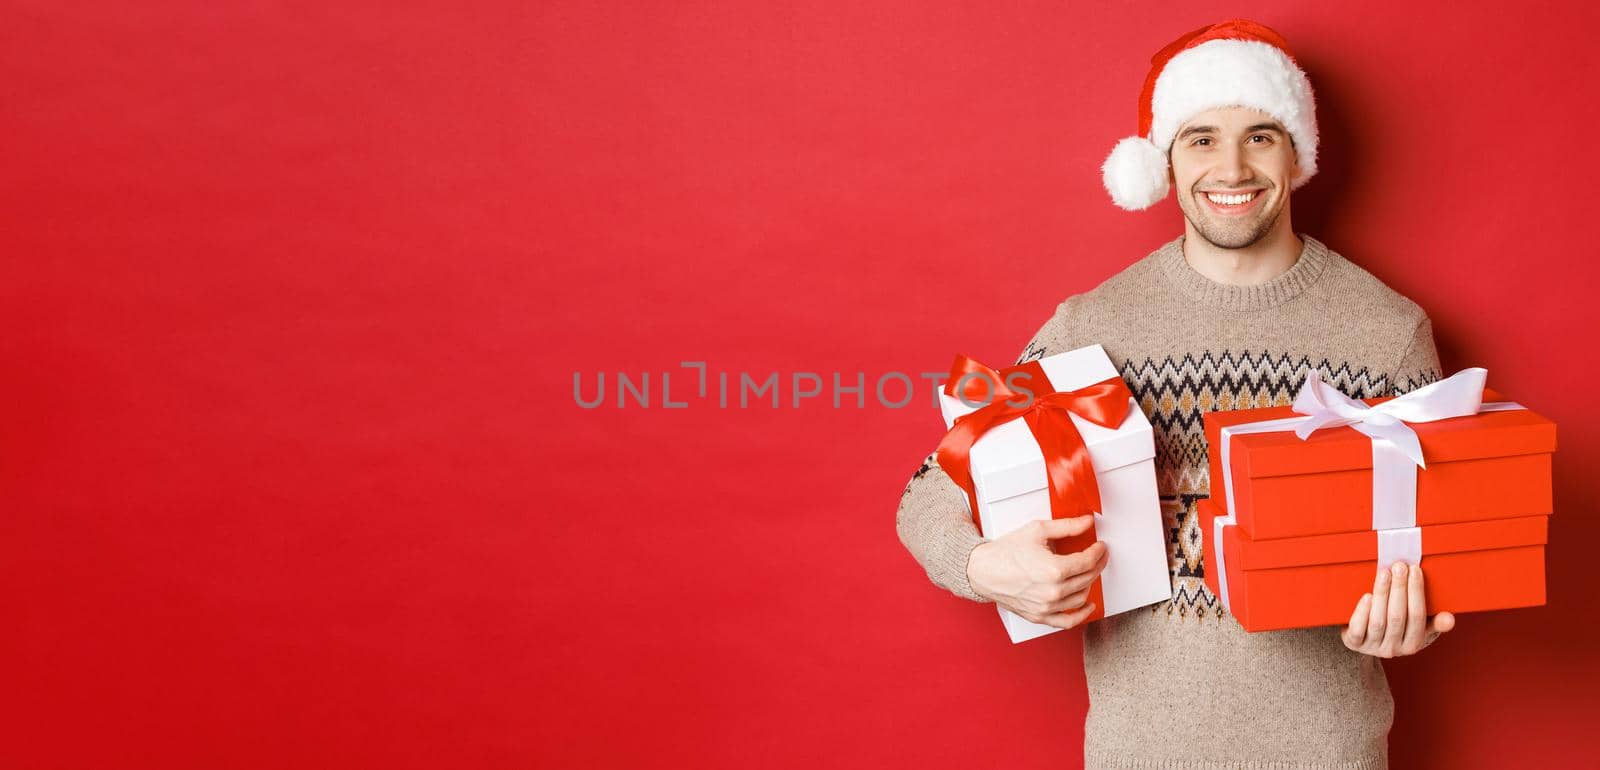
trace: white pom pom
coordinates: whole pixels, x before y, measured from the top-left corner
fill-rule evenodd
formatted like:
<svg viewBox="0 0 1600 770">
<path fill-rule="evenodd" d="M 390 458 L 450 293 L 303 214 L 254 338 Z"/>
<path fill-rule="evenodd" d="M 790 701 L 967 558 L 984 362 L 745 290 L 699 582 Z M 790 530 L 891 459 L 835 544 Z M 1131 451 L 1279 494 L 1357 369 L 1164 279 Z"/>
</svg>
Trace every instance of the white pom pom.
<svg viewBox="0 0 1600 770">
<path fill-rule="evenodd" d="M 1169 189 L 1167 155 L 1147 139 L 1135 136 L 1122 139 L 1115 146 L 1102 167 L 1104 185 L 1117 206 L 1130 211 L 1143 210 L 1165 198 Z"/>
</svg>

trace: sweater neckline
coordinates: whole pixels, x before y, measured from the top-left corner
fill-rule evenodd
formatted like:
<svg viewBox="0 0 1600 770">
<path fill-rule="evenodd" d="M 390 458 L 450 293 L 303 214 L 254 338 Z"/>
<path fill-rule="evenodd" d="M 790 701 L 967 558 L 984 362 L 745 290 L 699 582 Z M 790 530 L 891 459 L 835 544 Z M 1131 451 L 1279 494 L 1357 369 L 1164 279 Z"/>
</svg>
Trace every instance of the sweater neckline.
<svg viewBox="0 0 1600 770">
<path fill-rule="evenodd" d="M 1286 271 L 1266 282 L 1252 285 L 1231 285 L 1217 282 L 1201 274 L 1188 264 L 1184 256 L 1183 245 L 1186 234 L 1182 234 L 1157 250 L 1156 259 L 1167 276 L 1181 293 L 1200 304 L 1230 310 L 1260 310 L 1280 305 L 1295 298 L 1316 282 L 1333 260 L 1325 244 L 1306 234 L 1298 233 L 1304 245 L 1295 263 Z"/>
</svg>

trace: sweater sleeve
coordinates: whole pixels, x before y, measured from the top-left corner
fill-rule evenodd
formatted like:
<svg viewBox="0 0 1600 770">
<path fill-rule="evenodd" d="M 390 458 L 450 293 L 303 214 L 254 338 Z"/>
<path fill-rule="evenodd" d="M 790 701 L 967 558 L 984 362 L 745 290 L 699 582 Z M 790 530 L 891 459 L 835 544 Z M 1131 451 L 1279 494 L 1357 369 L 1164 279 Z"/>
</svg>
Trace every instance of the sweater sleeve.
<svg viewBox="0 0 1600 770">
<path fill-rule="evenodd" d="M 980 535 L 973 521 L 965 493 L 938 464 L 934 453 L 930 452 L 908 482 L 901 497 L 896 516 L 896 527 L 900 541 L 923 568 L 931 582 L 959 596 L 976 602 L 989 603 L 993 601 L 974 592 L 970 584 L 967 569 L 971 552 L 986 539 Z M 1068 304 L 1064 302 L 1026 345 L 1017 362 L 1039 359 L 1051 353 L 1061 340 L 1062 320 Z"/>
<path fill-rule="evenodd" d="M 1399 396 L 1442 379 L 1441 367 L 1432 330 L 1431 321 L 1425 314 L 1418 322 L 1407 345 L 1390 377 L 1391 392 L 1385 395 Z"/>
</svg>

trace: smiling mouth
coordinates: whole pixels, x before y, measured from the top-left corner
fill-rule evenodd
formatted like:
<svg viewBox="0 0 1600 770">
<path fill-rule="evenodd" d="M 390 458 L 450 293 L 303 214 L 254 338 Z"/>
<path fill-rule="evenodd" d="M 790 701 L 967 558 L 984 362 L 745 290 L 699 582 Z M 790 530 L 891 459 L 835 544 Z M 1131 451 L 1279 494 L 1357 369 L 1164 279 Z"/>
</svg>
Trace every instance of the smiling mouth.
<svg viewBox="0 0 1600 770">
<path fill-rule="evenodd" d="M 1201 195 L 1212 209 L 1220 213 L 1229 214 L 1241 213 L 1253 209 L 1262 197 L 1264 190 L 1258 189 L 1232 193 L 1212 191 L 1202 191 Z"/>
</svg>

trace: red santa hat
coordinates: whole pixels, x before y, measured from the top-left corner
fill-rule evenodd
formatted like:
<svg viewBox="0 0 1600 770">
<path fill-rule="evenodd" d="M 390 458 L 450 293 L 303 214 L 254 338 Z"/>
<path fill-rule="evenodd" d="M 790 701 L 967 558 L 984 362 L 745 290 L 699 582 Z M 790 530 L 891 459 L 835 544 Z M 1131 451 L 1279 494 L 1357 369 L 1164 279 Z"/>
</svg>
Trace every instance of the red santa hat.
<svg viewBox="0 0 1600 770">
<path fill-rule="evenodd" d="M 1291 189 L 1298 189 L 1316 173 L 1317 134 L 1314 95 L 1306 74 L 1299 68 L 1282 36 L 1264 25 L 1244 19 L 1232 19 L 1191 31 L 1161 49 L 1154 57 L 1140 96 L 1138 135 L 1120 139 L 1102 166 L 1104 184 L 1116 205 L 1127 210 L 1143 210 L 1165 198 L 1169 190 L 1168 155 L 1178 129 L 1194 115 L 1212 109 L 1237 105 L 1257 109 L 1277 119 L 1291 135 L 1300 168 L 1291 182 Z"/>
</svg>

